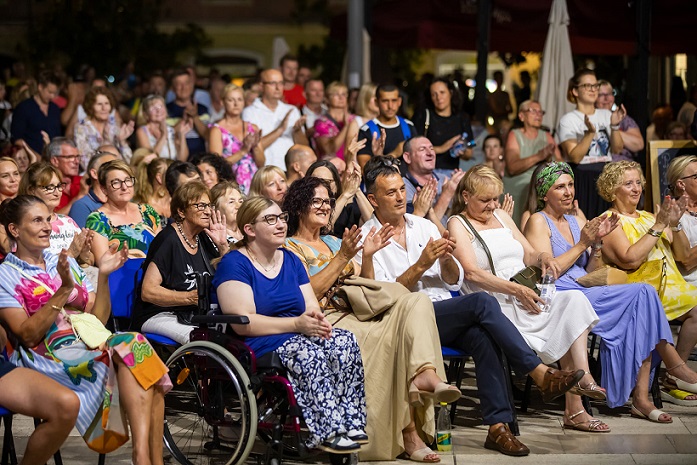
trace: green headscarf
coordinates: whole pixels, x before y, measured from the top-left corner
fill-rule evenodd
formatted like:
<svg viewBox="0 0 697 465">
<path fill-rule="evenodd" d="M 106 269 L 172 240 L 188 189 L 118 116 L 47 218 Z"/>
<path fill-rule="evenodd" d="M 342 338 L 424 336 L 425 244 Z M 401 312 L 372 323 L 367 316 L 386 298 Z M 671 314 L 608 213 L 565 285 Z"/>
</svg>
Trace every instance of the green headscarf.
<svg viewBox="0 0 697 465">
<path fill-rule="evenodd" d="M 537 175 L 535 181 L 535 185 L 537 196 L 537 210 L 539 211 L 543 209 L 545 204 L 542 199 L 562 174 L 569 174 L 573 180 L 575 178 L 572 170 L 566 162 L 549 162 Z"/>
</svg>

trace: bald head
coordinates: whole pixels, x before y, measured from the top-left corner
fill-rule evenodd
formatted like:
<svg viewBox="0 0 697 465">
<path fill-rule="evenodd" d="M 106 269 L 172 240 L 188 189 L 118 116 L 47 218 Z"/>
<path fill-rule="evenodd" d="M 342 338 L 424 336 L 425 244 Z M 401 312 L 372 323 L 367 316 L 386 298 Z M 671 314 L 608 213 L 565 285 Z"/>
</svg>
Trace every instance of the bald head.
<svg viewBox="0 0 697 465">
<path fill-rule="evenodd" d="M 307 170 L 317 159 L 316 155 L 311 147 L 299 144 L 294 144 L 288 151 L 285 157 L 285 161 L 288 172 L 288 177 L 299 179 L 304 177 Z"/>
<path fill-rule="evenodd" d="M 266 69 L 260 75 L 262 83 L 262 101 L 265 103 L 277 103 L 283 96 L 283 77 L 280 71 L 273 69 Z"/>
</svg>

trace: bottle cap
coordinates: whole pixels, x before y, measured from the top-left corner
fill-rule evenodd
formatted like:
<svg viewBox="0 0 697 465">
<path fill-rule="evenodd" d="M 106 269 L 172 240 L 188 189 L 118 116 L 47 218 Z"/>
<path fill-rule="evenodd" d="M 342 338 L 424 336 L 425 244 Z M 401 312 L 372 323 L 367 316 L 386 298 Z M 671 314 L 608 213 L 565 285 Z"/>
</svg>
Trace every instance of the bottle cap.
<svg viewBox="0 0 697 465">
<path fill-rule="evenodd" d="M 444 407 L 448 405 L 447 404 L 446 402 L 440 402 L 440 406 Z"/>
</svg>

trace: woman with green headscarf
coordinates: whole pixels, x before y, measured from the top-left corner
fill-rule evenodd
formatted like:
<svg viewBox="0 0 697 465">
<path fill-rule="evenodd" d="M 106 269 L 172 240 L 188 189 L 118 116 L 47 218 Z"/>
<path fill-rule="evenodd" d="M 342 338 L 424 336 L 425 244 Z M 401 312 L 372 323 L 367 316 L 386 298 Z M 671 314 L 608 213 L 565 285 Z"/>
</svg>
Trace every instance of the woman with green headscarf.
<svg viewBox="0 0 697 465">
<path fill-rule="evenodd" d="M 672 423 L 670 415 L 656 409 L 648 395 L 651 368 L 658 365 L 659 359 L 652 364 L 652 351 L 656 350 L 668 366 L 682 365 L 673 373 L 687 383 L 697 381 L 697 374 L 685 366 L 672 344 L 672 335 L 657 292 L 652 286 L 641 283 L 584 288 L 576 280 L 603 265 L 602 256 L 602 239 L 619 225 L 618 214 L 603 215 L 588 221 L 579 220 L 568 213 L 573 206 L 575 193 L 573 172 L 566 163 L 547 163 L 534 179 L 538 200 L 538 211 L 530 218 L 525 233 L 528 240 L 536 250 L 553 254 L 560 268 L 560 275 L 556 282 L 557 290 L 581 290 L 589 300 L 600 319 L 592 332 L 602 338 L 600 357 L 603 369 L 601 383 L 607 390 L 607 404 L 611 407 L 621 407 L 632 395 L 632 415 L 662 423 Z M 685 401 L 687 405 L 694 405 L 696 401 Z"/>
</svg>

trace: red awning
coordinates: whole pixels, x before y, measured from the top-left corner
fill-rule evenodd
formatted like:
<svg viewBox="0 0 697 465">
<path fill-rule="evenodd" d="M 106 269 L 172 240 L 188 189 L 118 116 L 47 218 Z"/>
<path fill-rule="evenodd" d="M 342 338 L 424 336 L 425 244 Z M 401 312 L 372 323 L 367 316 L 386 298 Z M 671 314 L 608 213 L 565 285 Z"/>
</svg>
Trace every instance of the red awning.
<svg viewBox="0 0 697 465">
<path fill-rule="evenodd" d="M 384 0 L 375 6 L 370 14 L 372 18 L 372 39 L 377 46 L 394 48 L 454 49 L 476 50 L 476 2 L 465 0 Z M 632 55 L 636 53 L 636 1 L 624 0 L 567 0 L 570 18 L 569 31 L 573 54 L 606 55 Z M 489 50 L 503 52 L 542 51 L 548 28 L 548 18 L 552 0 L 493 0 L 493 9 Z M 664 0 L 652 3 L 650 54 L 655 55 L 670 55 L 678 53 L 697 54 L 697 40 L 693 37 L 697 20 L 697 6 L 693 0 Z M 346 14 L 333 18 L 331 34 L 334 38 L 346 40 Z"/>
</svg>

